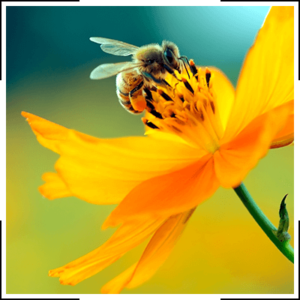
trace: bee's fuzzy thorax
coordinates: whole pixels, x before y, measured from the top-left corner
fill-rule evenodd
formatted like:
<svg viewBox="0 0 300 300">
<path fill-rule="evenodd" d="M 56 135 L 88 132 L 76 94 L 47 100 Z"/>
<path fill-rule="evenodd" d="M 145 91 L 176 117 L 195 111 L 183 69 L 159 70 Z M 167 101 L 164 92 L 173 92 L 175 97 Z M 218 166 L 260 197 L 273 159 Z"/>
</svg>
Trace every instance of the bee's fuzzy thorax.
<svg viewBox="0 0 300 300">
<path fill-rule="evenodd" d="M 143 46 L 138 49 L 133 55 L 133 60 L 141 62 L 145 62 L 148 60 L 152 60 L 160 62 L 162 62 L 162 48 L 160 45 L 156 44 L 152 44 L 144 46 Z"/>
</svg>

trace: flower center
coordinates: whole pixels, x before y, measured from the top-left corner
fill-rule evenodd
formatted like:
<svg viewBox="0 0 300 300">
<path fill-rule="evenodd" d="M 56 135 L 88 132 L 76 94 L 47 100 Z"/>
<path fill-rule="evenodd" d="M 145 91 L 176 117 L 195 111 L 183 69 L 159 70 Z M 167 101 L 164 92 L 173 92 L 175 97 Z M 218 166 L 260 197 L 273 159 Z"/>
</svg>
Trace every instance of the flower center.
<svg viewBox="0 0 300 300">
<path fill-rule="evenodd" d="M 191 74 L 190 79 L 187 72 L 177 75 L 179 81 L 172 77 L 167 79 L 170 86 L 166 88 L 151 86 L 153 87 L 144 89 L 143 94 L 147 102 L 147 108 L 148 114 L 142 120 L 144 124 L 153 129 L 178 135 L 193 147 L 199 147 L 209 152 L 213 153 L 220 148 L 219 142 L 224 132 L 221 122 L 218 108 L 213 89 L 213 75 L 208 69 L 204 70 L 197 68 L 192 60 L 190 60 L 190 66 Z"/>
</svg>

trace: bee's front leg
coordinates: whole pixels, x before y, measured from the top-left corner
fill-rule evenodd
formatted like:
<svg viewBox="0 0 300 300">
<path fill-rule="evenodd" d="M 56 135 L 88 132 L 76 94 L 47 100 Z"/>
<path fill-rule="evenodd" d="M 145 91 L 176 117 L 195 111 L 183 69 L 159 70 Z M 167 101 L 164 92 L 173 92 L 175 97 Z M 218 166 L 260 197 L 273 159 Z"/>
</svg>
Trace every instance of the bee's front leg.
<svg viewBox="0 0 300 300">
<path fill-rule="evenodd" d="M 171 87 L 171 86 L 167 81 L 163 79 L 159 79 L 155 78 L 152 74 L 145 72 L 141 72 L 145 79 L 147 81 L 151 83 L 152 82 L 153 84 L 153 82 L 162 87 L 167 88 L 165 89 L 170 89 Z"/>
<path fill-rule="evenodd" d="M 131 104 L 135 111 L 142 112 L 145 110 L 146 106 L 146 101 L 142 94 L 142 87 L 144 86 L 144 82 L 143 81 L 133 89 L 130 91 L 129 96 L 129 97 Z"/>
</svg>

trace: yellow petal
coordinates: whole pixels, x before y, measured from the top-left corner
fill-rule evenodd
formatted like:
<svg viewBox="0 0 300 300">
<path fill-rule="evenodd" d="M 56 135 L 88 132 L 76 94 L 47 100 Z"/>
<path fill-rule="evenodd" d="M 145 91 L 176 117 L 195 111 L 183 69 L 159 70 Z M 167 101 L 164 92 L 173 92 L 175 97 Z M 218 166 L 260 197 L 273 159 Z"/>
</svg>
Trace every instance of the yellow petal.
<svg viewBox="0 0 300 300">
<path fill-rule="evenodd" d="M 216 102 L 220 112 L 220 117 L 222 125 L 224 129 L 226 128 L 235 98 L 235 90 L 231 82 L 230 81 L 222 71 L 214 67 L 208 67 L 212 74 L 213 89 L 215 96 Z"/>
<path fill-rule="evenodd" d="M 169 174 L 156 177 L 143 182 L 133 189 L 115 209 L 104 223 L 103 228 L 110 226 L 115 226 L 121 222 L 131 218 L 144 218 L 146 214 L 155 217 L 161 216 L 166 217 L 189 210 L 208 198 L 215 192 L 219 185 L 218 179 L 216 179 L 213 162 L 212 155 L 208 154 L 195 163 L 182 169 Z"/>
<path fill-rule="evenodd" d="M 235 188 L 240 184 L 248 172 L 257 164 L 259 159 L 266 155 L 274 138 L 281 129 L 285 126 L 288 116 L 293 109 L 293 101 L 292 101 L 274 109 L 260 116 L 251 122 L 235 139 L 228 143 L 222 145 L 218 151 L 214 154 L 215 170 L 219 181 L 222 186 L 226 188 L 232 187 Z"/>
<path fill-rule="evenodd" d="M 72 194 L 65 183 L 57 173 L 48 172 L 48 173 L 43 174 L 42 179 L 47 182 L 42 186 L 38 188 L 41 194 L 50 200 L 54 200 L 53 199 L 65 197 L 72 196 Z"/>
<path fill-rule="evenodd" d="M 75 285 L 85 279 L 90 277 L 99 272 L 117 260 L 127 252 L 141 243 L 151 235 L 164 221 L 164 219 L 145 219 L 141 222 L 127 222 L 119 228 L 107 242 L 100 247 L 80 258 L 64 266 L 50 271 L 48 276 L 55 277 L 60 277 L 60 283 L 64 285 Z"/>
<path fill-rule="evenodd" d="M 119 294 L 122 290 L 125 287 L 132 277 L 137 265 L 137 262 L 113 279 L 104 285 L 101 289 L 101 293 L 104 294 Z"/>
<path fill-rule="evenodd" d="M 150 279 L 169 256 L 186 225 L 188 220 L 191 216 L 195 209 L 193 209 L 183 213 L 172 216 L 156 231 L 146 248 L 139 262 L 130 267 L 118 276 L 106 284 L 101 290 L 102 293 L 109 293 L 111 294 L 120 293 L 124 287 L 133 288 L 141 284 Z"/>
<path fill-rule="evenodd" d="M 147 137 L 138 137 L 111 139 L 98 139 L 63 127 L 28 113 L 23 113 L 33 130 L 42 145 L 60 154 L 60 158 L 55 165 L 58 175 L 57 180 L 67 188 L 62 193 L 57 193 L 57 187 L 53 183 L 53 179 L 48 176 L 44 177 L 46 183 L 40 189 L 43 195 L 50 199 L 58 197 L 66 196 L 71 194 L 83 200 L 97 204 L 104 204 L 117 203 L 123 199 L 132 189 L 143 181 L 156 176 L 169 173 L 182 168 L 198 160 L 201 155 L 199 150 L 191 148 L 185 144 L 172 141 L 165 141 Z"/>
<path fill-rule="evenodd" d="M 258 116 L 294 99 L 294 7 L 289 7 L 280 6 L 272 7 L 261 29 L 258 34 L 254 44 L 250 49 L 244 62 L 237 86 L 236 98 L 227 128 L 226 134 L 230 136 L 228 140 L 237 134 L 248 124 Z"/>
<path fill-rule="evenodd" d="M 65 141 L 68 135 L 68 129 L 62 126 L 56 124 L 34 115 L 26 112 L 21 112 L 22 116 L 25 117 L 31 127 L 31 128 L 37 137 L 38 141 L 45 147 L 59 154 L 59 145 Z"/>
<path fill-rule="evenodd" d="M 291 144 L 294 140 L 294 111 L 292 111 L 289 116 L 285 126 L 284 127 L 275 137 L 272 142 L 271 146 L 271 150 L 272 149 L 283 147 Z"/>
</svg>

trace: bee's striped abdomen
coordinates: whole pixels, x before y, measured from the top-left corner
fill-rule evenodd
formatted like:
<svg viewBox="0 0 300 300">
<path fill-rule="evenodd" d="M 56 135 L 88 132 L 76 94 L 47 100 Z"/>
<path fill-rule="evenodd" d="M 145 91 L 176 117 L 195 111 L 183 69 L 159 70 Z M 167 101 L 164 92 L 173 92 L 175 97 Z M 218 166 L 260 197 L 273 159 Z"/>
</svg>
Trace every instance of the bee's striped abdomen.
<svg viewBox="0 0 300 300">
<path fill-rule="evenodd" d="M 137 87 L 141 86 L 142 88 L 143 84 L 143 77 L 135 71 L 132 71 L 127 73 L 125 72 L 121 73 L 117 75 L 116 84 L 117 82 L 117 94 L 119 101 L 121 105 L 125 109 L 131 113 L 135 114 L 139 114 L 143 112 L 133 108 L 130 97 L 135 98 L 141 96 L 142 96 L 142 89 L 140 88 L 135 91 L 134 91 Z"/>
<path fill-rule="evenodd" d="M 123 94 L 117 86 L 117 93 L 119 100 L 119 102 L 123 108 L 130 112 L 134 114 L 138 114 L 141 113 L 133 108 L 131 103 L 130 101 L 129 94 L 127 94 L 127 97 L 124 93 Z"/>
</svg>

